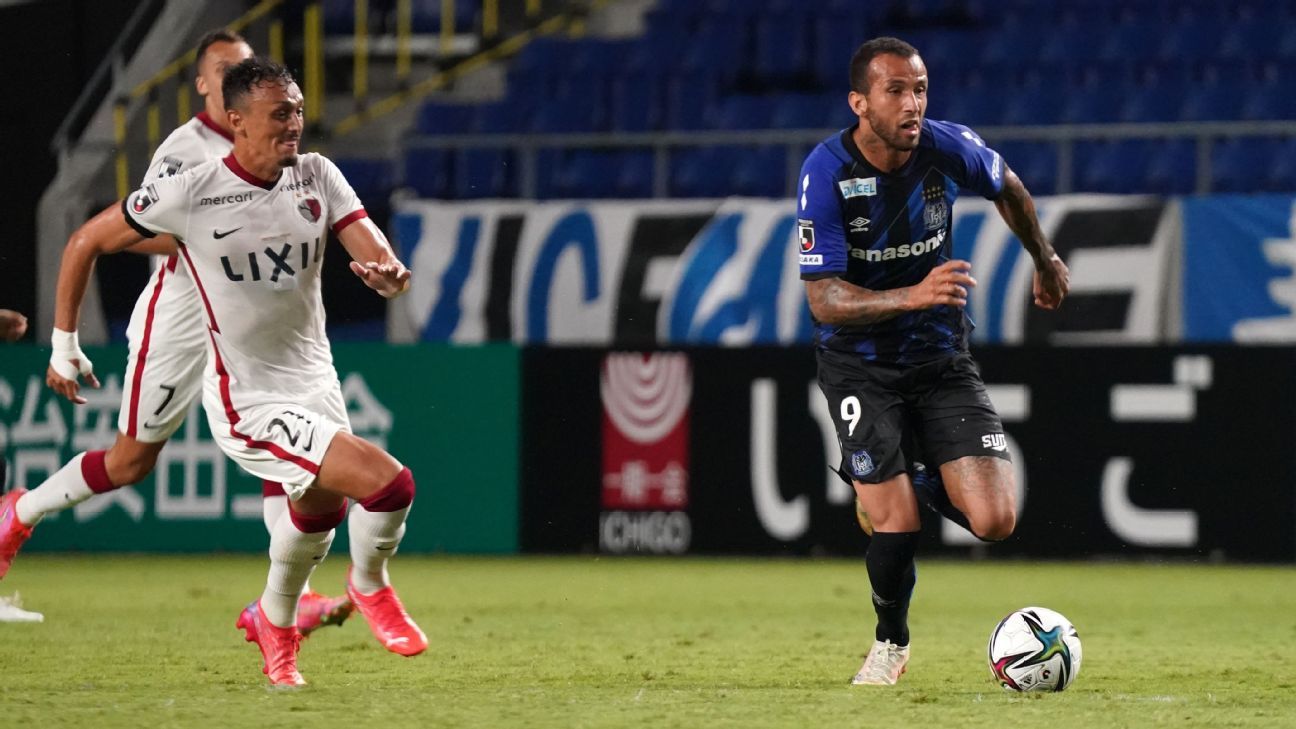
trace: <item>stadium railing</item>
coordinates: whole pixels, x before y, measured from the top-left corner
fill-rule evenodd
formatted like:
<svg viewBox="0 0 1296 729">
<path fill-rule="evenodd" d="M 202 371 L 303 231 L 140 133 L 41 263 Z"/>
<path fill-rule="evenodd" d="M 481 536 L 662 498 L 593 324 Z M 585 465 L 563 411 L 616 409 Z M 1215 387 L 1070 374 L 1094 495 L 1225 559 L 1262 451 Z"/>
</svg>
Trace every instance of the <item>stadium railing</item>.
<svg viewBox="0 0 1296 729">
<path fill-rule="evenodd" d="M 472 134 L 436 135 L 411 135 L 405 138 L 405 148 L 442 150 L 483 149 L 509 150 L 515 152 L 520 167 L 518 188 L 520 198 L 537 197 L 537 156 L 541 150 L 615 150 L 648 149 L 653 152 L 652 195 L 659 198 L 670 196 L 669 174 L 672 152 L 681 148 L 715 146 L 777 146 L 785 149 L 785 194 L 793 196 L 801 163 L 810 149 L 838 129 L 772 129 L 766 130 L 685 131 L 634 133 Z M 1192 139 L 1195 150 L 1194 193 L 1212 192 L 1212 145 L 1223 140 L 1271 136 L 1296 138 L 1296 121 L 1215 122 L 1130 123 L 1023 126 L 992 126 L 977 129 L 990 146 L 1004 142 L 1043 142 L 1056 145 L 1059 151 L 1054 192 L 1061 194 L 1074 191 L 1074 147 L 1077 142 L 1161 139 Z M 405 159 L 399 159 L 398 179 L 406 180 Z"/>
</svg>

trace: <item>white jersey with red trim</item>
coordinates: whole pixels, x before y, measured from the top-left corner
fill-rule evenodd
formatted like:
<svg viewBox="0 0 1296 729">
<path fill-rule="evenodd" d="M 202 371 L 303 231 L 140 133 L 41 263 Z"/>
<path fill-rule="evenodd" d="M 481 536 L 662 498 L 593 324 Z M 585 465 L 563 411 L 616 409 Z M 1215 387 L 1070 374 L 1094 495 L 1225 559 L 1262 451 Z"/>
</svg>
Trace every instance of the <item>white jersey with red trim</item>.
<svg viewBox="0 0 1296 729">
<path fill-rule="evenodd" d="M 205 316 L 192 279 L 176 256 L 154 256 L 154 268 L 148 284 L 138 297 L 127 328 L 129 355 L 118 425 L 120 432 L 143 442 L 166 441 L 182 424 L 191 403 L 200 391 L 208 339 Z M 174 175 L 229 154 L 234 139 L 203 111 L 172 132 L 158 148 L 145 175 L 143 184 Z"/>
<path fill-rule="evenodd" d="M 167 233 L 181 241 L 181 254 L 195 280 L 206 315 L 213 351 L 204 388 L 209 410 L 219 402 L 232 424 L 238 421 L 237 409 L 255 404 L 297 402 L 321 396 L 337 383 L 327 336 L 320 287 L 320 272 L 328 227 L 338 230 L 367 215 L 357 197 L 334 163 L 316 153 L 301 154 L 297 165 L 285 168 L 277 181 L 262 181 L 244 170 L 232 156 L 206 163 L 180 175 L 152 181 L 122 201 L 126 219 L 144 235 Z"/>
</svg>

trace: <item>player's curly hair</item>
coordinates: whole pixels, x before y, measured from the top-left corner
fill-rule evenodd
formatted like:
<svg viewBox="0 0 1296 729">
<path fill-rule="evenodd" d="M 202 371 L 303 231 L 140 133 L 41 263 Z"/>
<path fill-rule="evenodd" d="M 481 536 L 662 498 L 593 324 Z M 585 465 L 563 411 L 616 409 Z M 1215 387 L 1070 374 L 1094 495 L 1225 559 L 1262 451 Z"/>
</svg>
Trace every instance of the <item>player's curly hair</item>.
<svg viewBox="0 0 1296 729">
<path fill-rule="evenodd" d="M 878 37 L 864 43 L 855 51 L 850 63 L 850 89 L 858 93 L 866 94 L 869 89 L 868 66 L 877 55 L 890 54 L 906 59 L 918 54 L 917 48 L 904 41 L 893 37 Z"/>
<path fill-rule="evenodd" d="M 263 57 L 250 57 L 227 69 L 222 82 L 222 93 L 226 109 L 242 109 L 245 101 L 255 87 L 266 84 L 277 84 L 287 86 L 296 82 L 292 74 L 285 66 Z"/>
</svg>

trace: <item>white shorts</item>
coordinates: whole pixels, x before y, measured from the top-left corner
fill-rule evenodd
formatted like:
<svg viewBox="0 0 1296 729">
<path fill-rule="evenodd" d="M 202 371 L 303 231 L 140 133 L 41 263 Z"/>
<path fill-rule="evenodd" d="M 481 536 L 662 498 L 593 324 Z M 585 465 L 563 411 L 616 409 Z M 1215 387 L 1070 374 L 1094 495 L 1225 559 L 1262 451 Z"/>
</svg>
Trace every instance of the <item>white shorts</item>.
<svg viewBox="0 0 1296 729">
<path fill-rule="evenodd" d="M 222 451 L 242 469 L 260 478 L 281 483 L 290 499 L 297 500 L 313 485 L 326 452 L 338 431 L 351 432 L 340 384 L 336 383 L 319 398 L 298 402 L 265 403 L 233 407 L 224 396 L 213 403 L 211 388 L 204 403 L 213 436 Z"/>
<path fill-rule="evenodd" d="M 141 442 L 157 443 L 166 441 L 179 429 L 192 402 L 201 390 L 203 371 L 207 359 L 206 324 L 192 279 L 173 255 L 156 269 L 137 301 L 127 329 L 129 352 L 118 422 L 118 431 Z"/>
</svg>

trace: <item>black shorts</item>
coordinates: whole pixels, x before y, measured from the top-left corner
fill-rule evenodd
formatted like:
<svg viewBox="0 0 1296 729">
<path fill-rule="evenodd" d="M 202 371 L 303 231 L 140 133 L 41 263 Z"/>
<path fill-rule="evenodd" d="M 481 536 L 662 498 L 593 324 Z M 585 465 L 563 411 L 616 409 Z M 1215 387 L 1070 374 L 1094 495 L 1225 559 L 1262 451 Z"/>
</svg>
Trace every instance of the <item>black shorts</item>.
<svg viewBox="0 0 1296 729">
<path fill-rule="evenodd" d="M 966 352 L 922 365 L 896 366 L 873 363 L 851 354 L 828 350 L 817 350 L 819 384 L 828 402 L 842 451 L 841 475 L 863 483 L 880 483 L 908 471 L 916 460 L 931 468 L 965 456 L 991 456 L 1010 460 L 1002 423 L 990 402 L 977 366 Z"/>
</svg>

